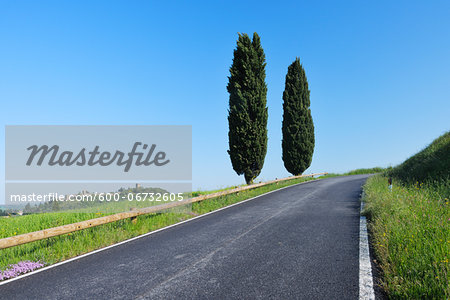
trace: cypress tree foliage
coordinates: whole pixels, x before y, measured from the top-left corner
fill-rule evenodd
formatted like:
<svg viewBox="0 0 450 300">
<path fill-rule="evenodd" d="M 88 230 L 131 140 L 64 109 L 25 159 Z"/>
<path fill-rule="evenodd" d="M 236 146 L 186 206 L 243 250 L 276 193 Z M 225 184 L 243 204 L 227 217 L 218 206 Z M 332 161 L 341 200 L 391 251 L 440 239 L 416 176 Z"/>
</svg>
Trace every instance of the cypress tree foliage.
<svg viewBox="0 0 450 300">
<path fill-rule="evenodd" d="M 288 68 L 285 84 L 285 89 L 283 95 L 283 111 L 282 132 L 283 136 L 282 141 L 282 157 L 286 170 L 294 175 L 300 175 L 310 166 L 314 150 L 315 139 L 314 132 L 314 126 L 310 109 L 310 93 L 306 76 L 304 69 L 300 63 L 300 59 L 298 57 Z"/>
<path fill-rule="evenodd" d="M 229 100 L 228 120 L 229 126 L 229 153 L 233 168 L 239 176 L 244 174 L 247 184 L 251 184 L 255 178 L 259 175 L 263 166 L 267 148 L 267 128 L 268 110 L 266 106 L 267 86 L 265 82 L 265 55 L 258 34 L 254 32 L 252 41 L 247 34 L 239 34 L 230 72 L 229 81 L 227 88 L 230 95 Z"/>
</svg>

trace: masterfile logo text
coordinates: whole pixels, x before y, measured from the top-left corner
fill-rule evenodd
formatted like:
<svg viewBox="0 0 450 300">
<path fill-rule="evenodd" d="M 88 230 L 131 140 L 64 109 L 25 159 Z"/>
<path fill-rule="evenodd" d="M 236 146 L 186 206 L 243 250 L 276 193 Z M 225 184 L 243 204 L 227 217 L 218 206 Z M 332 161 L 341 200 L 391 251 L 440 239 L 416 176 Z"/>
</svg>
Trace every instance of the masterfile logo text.
<svg viewBox="0 0 450 300">
<path fill-rule="evenodd" d="M 192 180 L 192 133 L 191 126 L 170 126 L 6 126 L 6 180 L 126 180 Z"/>
<path fill-rule="evenodd" d="M 119 166 L 124 166 L 124 172 L 128 172 L 133 164 L 140 166 L 142 165 L 149 166 L 153 164 L 156 166 L 163 166 L 170 162 L 170 160 L 166 158 L 166 152 L 160 151 L 155 154 L 156 144 L 149 146 L 140 142 L 135 142 L 131 151 L 127 153 L 117 150 L 113 154 L 108 151 L 99 152 L 100 146 L 96 145 L 92 151 L 87 151 L 86 148 L 82 148 L 77 154 L 71 151 L 60 151 L 60 147 L 56 144 L 51 147 L 47 145 L 37 146 L 39 145 L 33 145 L 27 148 L 31 152 L 26 164 L 27 166 L 31 166 L 37 155 L 35 164 L 40 167 L 45 161 L 49 166 L 53 166 L 57 165 L 62 166 L 70 166 L 74 165 L 81 166 L 92 166 L 96 165 L 107 166 L 115 163 Z M 143 151 L 141 152 L 137 150 L 140 146 Z"/>
</svg>

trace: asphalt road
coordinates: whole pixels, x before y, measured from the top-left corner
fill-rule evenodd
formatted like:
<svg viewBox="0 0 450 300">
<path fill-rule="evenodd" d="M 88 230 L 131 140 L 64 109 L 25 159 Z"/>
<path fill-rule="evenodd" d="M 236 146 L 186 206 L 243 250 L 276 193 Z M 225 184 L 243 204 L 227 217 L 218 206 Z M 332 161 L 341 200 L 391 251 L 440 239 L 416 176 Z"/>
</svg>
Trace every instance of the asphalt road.
<svg viewBox="0 0 450 300">
<path fill-rule="evenodd" d="M 0 299 L 113 299 L 117 298 L 136 299 L 246 299 L 263 298 L 286 299 L 357 299 L 359 290 L 359 194 L 367 176 L 349 176 L 320 180 L 287 188 L 218 212 L 127 243 L 0 286 Z"/>
</svg>

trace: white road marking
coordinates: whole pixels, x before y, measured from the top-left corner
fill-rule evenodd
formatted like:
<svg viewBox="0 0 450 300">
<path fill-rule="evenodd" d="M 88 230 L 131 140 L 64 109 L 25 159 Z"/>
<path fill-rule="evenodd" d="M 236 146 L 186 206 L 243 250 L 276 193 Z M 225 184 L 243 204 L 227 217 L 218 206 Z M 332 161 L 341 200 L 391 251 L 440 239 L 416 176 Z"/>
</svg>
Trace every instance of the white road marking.
<svg viewBox="0 0 450 300">
<path fill-rule="evenodd" d="M 375 299 L 373 284 L 373 279 L 372 275 L 370 258 L 368 238 L 366 217 L 361 215 L 360 218 L 360 234 L 359 241 L 360 239 L 359 248 L 359 299 L 370 300 Z M 365 204 L 361 201 L 361 213 Z"/>
</svg>

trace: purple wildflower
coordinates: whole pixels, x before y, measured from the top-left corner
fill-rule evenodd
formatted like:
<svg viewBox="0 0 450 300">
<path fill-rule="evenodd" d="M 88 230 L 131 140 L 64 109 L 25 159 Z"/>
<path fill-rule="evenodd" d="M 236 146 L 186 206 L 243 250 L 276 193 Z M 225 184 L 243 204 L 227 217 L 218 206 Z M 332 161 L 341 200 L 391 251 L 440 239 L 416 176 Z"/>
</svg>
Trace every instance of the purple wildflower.
<svg viewBox="0 0 450 300">
<path fill-rule="evenodd" d="M 32 271 L 42 267 L 45 265 L 39 261 L 37 262 L 27 261 L 23 261 L 16 264 L 10 265 L 9 266 L 6 270 L 2 271 L 0 271 L 0 281 L 16 277 L 22 274 L 24 274 Z"/>
</svg>

